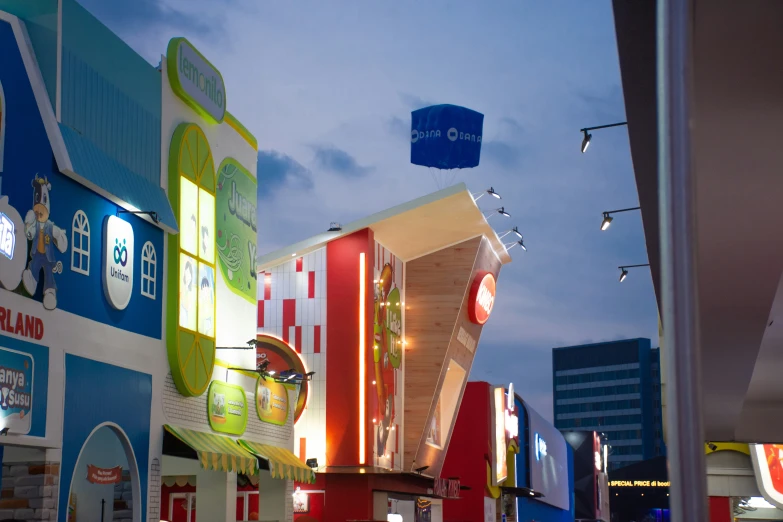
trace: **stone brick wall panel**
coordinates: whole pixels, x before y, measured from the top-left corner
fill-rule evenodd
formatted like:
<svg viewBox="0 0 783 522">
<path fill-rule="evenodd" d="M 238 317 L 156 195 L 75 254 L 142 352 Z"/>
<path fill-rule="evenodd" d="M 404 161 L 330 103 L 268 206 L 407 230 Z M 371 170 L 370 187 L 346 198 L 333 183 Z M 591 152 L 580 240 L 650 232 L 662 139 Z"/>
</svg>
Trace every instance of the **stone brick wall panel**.
<svg viewBox="0 0 783 522">
<path fill-rule="evenodd" d="M 48 521 L 57 520 L 57 500 L 60 466 L 55 462 L 25 462 L 23 463 L 13 463 L 2 467 L 2 488 L 0 492 L 0 520 L 9 518 L 31 522 Z"/>
</svg>

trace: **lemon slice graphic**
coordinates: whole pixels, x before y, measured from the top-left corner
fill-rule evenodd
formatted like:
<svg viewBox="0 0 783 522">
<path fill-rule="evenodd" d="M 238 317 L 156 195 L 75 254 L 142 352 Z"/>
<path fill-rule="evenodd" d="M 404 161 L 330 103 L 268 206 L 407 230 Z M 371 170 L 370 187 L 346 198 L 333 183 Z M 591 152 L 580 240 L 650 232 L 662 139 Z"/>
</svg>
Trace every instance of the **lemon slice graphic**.
<svg viewBox="0 0 783 522">
<path fill-rule="evenodd" d="M 180 249 L 180 235 L 170 235 L 168 263 L 169 275 L 169 296 L 167 306 L 167 348 L 169 363 L 173 380 L 180 394 L 187 396 L 199 396 L 205 392 L 211 380 L 215 362 L 215 339 L 197 331 L 180 325 L 181 305 L 180 301 L 181 291 L 180 284 L 183 280 L 179 263 L 180 253 L 192 257 L 194 262 L 198 259 L 191 253 Z M 183 177 L 191 181 L 214 197 L 215 189 L 215 172 L 213 159 L 210 147 L 206 137 L 200 127 L 194 124 L 184 123 L 179 125 L 173 134 L 169 154 L 169 195 L 175 215 L 179 216 L 181 205 L 192 205 L 193 202 L 180 201 L 180 182 Z M 214 264 L 198 260 L 199 264 L 211 266 L 214 271 Z M 216 317 L 213 302 L 212 318 Z"/>
</svg>

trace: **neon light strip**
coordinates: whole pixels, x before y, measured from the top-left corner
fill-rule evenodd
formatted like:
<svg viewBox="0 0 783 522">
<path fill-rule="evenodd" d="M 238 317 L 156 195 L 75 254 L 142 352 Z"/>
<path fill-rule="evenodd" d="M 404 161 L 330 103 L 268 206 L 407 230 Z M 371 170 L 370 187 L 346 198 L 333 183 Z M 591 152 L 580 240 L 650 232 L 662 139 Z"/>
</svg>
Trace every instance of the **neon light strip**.
<svg viewBox="0 0 783 522">
<path fill-rule="evenodd" d="M 360 253 L 359 282 L 359 346 L 359 464 L 365 464 L 366 444 L 365 426 L 366 404 L 365 390 L 366 372 L 365 349 L 366 338 L 365 325 L 366 276 L 365 253 Z"/>
</svg>

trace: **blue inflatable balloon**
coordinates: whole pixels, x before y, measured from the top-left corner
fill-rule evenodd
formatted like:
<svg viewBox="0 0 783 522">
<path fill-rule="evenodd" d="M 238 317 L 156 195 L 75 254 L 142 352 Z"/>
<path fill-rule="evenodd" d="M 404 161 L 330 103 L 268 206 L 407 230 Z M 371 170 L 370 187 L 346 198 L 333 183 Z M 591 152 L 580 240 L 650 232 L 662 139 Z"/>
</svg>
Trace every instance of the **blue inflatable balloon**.
<svg viewBox="0 0 783 522">
<path fill-rule="evenodd" d="M 443 104 L 423 108 L 412 112 L 411 149 L 411 163 L 418 165 L 443 169 L 473 168 L 479 165 L 480 157 L 484 115 L 470 109 L 453 105 Z"/>
</svg>

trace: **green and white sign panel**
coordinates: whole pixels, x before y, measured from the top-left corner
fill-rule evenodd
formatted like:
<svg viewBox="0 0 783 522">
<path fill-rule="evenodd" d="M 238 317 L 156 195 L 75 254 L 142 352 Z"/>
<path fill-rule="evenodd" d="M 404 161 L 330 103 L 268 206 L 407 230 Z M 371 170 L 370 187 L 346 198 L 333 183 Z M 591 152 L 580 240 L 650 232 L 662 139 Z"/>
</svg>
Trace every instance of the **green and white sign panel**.
<svg viewBox="0 0 783 522">
<path fill-rule="evenodd" d="M 218 171 L 216 194 L 216 218 L 217 236 L 216 241 L 220 270 L 229 289 L 244 298 L 253 305 L 257 305 L 257 274 L 256 270 L 257 242 L 257 180 L 234 158 L 227 158 L 221 164 Z"/>
<path fill-rule="evenodd" d="M 212 381 L 209 387 L 208 396 L 208 418 L 210 426 L 214 431 L 238 436 L 244 433 L 247 425 L 248 417 L 248 411 L 245 392 L 242 387 L 219 381 Z"/>
<path fill-rule="evenodd" d="M 226 96 L 225 85 L 221 74 L 194 46 L 184 38 L 178 37 L 170 40 L 167 50 L 167 73 L 172 90 L 199 114 L 208 121 L 221 124 L 226 114 Z"/>
</svg>

